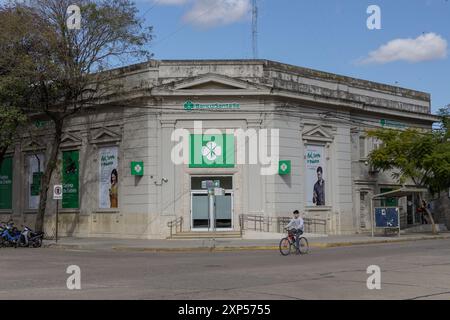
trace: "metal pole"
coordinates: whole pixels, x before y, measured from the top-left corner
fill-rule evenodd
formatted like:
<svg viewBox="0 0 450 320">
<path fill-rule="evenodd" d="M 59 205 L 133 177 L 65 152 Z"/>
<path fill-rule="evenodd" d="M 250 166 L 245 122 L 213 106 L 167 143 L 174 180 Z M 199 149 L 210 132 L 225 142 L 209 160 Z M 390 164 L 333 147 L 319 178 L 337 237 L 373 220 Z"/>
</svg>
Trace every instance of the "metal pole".
<svg viewBox="0 0 450 320">
<path fill-rule="evenodd" d="M 59 200 L 57 200 L 56 215 L 56 232 L 55 230 L 56 236 L 55 234 L 56 238 L 56 244 L 58 241 L 58 226 L 59 222 L 58 218 L 59 210 Z"/>
<path fill-rule="evenodd" d="M 209 208 L 210 230 L 211 228 L 213 232 L 215 228 L 215 224 L 214 207 L 214 196 L 213 191 L 212 189 L 208 189 Z"/>
<path fill-rule="evenodd" d="M 370 207 L 371 223 L 371 229 L 372 237 L 374 237 L 374 213 L 372 209 L 373 207 L 373 197 L 371 197 L 370 203 Z"/>
</svg>

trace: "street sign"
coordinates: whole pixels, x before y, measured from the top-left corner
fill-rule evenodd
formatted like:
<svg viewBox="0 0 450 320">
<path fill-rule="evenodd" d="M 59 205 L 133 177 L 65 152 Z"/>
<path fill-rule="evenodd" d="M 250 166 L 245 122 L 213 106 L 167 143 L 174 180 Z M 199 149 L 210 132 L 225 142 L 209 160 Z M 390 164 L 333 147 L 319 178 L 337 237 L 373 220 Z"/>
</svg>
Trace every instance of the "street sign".
<svg viewBox="0 0 450 320">
<path fill-rule="evenodd" d="M 53 199 L 56 200 L 62 200 L 63 198 L 63 189 L 62 185 L 54 185 L 53 192 Z"/>
<path fill-rule="evenodd" d="M 220 186 L 220 180 L 203 180 L 201 184 L 202 189 L 206 189 L 219 188 Z"/>
<path fill-rule="evenodd" d="M 222 188 L 214 188 L 214 195 L 217 196 L 224 196 L 225 194 L 225 190 Z"/>
</svg>

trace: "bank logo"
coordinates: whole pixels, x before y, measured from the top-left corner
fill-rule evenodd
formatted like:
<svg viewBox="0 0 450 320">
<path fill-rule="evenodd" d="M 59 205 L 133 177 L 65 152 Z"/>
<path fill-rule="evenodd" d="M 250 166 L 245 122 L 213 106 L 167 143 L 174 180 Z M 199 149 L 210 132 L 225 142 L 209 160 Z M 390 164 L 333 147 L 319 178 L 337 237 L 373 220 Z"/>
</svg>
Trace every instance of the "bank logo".
<svg viewBox="0 0 450 320">
<path fill-rule="evenodd" d="M 218 146 L 215 142 L 211 141 L 207 143 L 205 147 L 204 145 L 201 150 L 202 156 L 207 158 L 210 161 L 214 161 L 222 154 L 222 150 L 221 146 Z"/>
<path fill-rule="evenodd" d="M 189 100 L 185 102 L 183 106 L 185 110 L 189 111 L 194 110 L 227 110 L 240 109 L 240 104 L 238 103 L 193 103 L 193 102 Z"/>
<path fill-rule="evenodd" d="M 291 167 L 291 161 L 289 160 L 280 160 L 279 165 L 279 174 L 282 175 L 286 175 L 290 173 Z"/>
<path fill-rule="evenodd" d="M 233 168 L 237 165 L 259 165 L 261 175 L 289 174 L 291 166 L 290 160 L 283 160 L 280 164 L 279 159 L 279 129 L 257 129 L 250 128 L 245 130 L 241 128 L 235 129 L 225 129 L 211 128 L 204 130 L 202 121 L 194 121 L 193 131 L 185 128 L 178 128 L 173 131 L 171 137 L 171 141 L 175 143 L 171 151 L 171 159 L 173 164 L 178 165 L 186 165 L 190 168 Z"/>
<path fill-rule="evenodd" d="M 137 176 L 143 176 L 144 172 L 144 163 L 141 161 L 132 161 L 131 164 L 131 174 Z"/>
<path fill-rule="evenodd" d="M 190 138 L 190 161 L 189 166 L 192 168 L 202 168 L 209 167 L 220 168 L 218 167 L 227 168 L 234 167 L 234 159 L 235 155 L 234 144 L 234 136 L 225 134 L 203 135 L 192 134 Z"/>
<path fill-rule="evenodd" d="M 138 164 L 136 165 L 135 165 L 134 169 L 136 173 L 140 173 L 142 169 L 142 167 Z"/>
<path fill-rule="evenodd" d="M 184 109 L 187 110 L 192 110 L 194 107 L 194 103 L 193 105 L 192 101 L 186 101 L 184 104 Z"/>
</svg>

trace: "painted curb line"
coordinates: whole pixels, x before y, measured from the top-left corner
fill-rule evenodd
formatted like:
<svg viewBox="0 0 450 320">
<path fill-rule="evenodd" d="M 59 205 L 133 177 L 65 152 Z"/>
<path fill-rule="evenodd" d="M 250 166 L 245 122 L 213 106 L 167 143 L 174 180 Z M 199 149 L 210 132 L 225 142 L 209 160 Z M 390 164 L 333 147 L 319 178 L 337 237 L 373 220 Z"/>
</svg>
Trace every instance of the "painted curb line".
<svg viewBox="0 0 450 320">
<path fill-rule="evenodd" d="M 203 247 L 179 247 L 181 248 L 146 247 L 113 246 L 109 248 L 102 248 L 102 250 L 111 250 L 123 252 L 141 252 L 164 253 L 201 252 L 218 252 L 241 251 L 252 251 L 275 250 L 279 249 L 278 245 L 260 246 L 255 245 L 253 246 L 235 246 Z M 425 236 L 417 238 L 403 238 L 393 239 L 375 240 L 340 242 L 332 242 L 328 243 L 324 242 L 310 243 L 309 248 L 328 248 L 354 246 L 359 245 L 382 244 L 429 240 L 450 239 L 450 235 L 442 235 L 440 236 Z M 72 244 L 53 244 L 55 243 L 42 246 L 46 248 L 68 249 L 87 250 L 98 250 L 95 246 Z"/>
</svg>

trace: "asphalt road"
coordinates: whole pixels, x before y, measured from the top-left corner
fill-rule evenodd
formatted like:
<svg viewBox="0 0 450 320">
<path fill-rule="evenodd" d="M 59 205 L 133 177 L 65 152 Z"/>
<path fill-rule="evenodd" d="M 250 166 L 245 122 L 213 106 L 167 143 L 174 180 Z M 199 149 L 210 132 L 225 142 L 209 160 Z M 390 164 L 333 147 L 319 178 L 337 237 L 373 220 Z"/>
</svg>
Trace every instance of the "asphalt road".
<svg viewBox="0 0 450 320">
<path fill-rule="evenodd" d="M 309 255 L 283 257 L 278 252 L 270 251 L 251 252 L 247 251 L 203 253 L 159 253 L 42 249 L 0 248 L 0 299 L 216 299 L 412 299 L 450 299 L 450 240 L 431 240 L 391 244 L 371 245 L 322 249 L 314 249 Z M 65 271 L 69 265 L 79 265 L 81 272 L 81 290 L 68 290 L 66 284 L 69 275 Z M 378 265 L 381 270 L 381 289 L 368 290 L 366 282 L 369 275 L 366 268 L 371 265 Z"/>
</svg>

